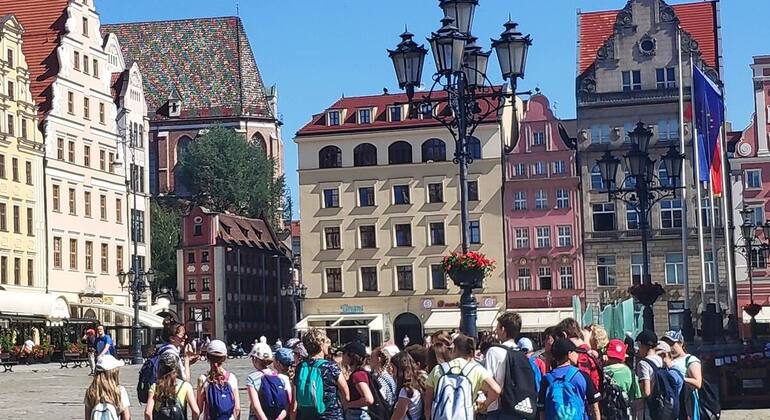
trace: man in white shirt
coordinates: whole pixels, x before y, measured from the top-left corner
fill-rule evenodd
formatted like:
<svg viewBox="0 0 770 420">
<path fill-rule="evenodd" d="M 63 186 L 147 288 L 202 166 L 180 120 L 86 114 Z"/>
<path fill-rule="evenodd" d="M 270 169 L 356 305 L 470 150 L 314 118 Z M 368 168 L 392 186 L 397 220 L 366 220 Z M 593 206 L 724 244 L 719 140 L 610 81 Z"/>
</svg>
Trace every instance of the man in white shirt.
<svg viewBox="0 0 770 420">
<path fill-rule="evenodd" d="M 501 346 L 494 346 L 487 350 L 485 357 L 485 366 L 490 372 L 495 380 L 505 392 L 506 379 L 512 382 L 515 378 L 507 378 L 508 367 L 507 358 L 509 349 L 519 350 L 515 340 L 519 336 L 522 322 L 520 315 L 514 312 L 507 312 L 498 317 L 495 333 L 501 342 Z M 487 409 L 487 420 L 521 420 L 522 417 L 513 413 L 513 407 L 502 407 L 503 399 L 501 394 L 501 398 L 491 403 Z M 536 401 L 529 401 L 533 410 L 536 405 Z M 523 360 L 527 360 L 525 356 Z"/>
</svg>

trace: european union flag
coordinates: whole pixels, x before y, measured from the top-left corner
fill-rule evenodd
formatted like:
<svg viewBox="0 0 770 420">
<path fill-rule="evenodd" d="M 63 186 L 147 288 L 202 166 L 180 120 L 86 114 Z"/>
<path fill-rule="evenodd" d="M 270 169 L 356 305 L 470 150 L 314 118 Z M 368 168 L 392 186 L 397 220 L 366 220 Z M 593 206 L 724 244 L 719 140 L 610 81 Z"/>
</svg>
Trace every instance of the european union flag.
<svg viewBox="0 0 770 420">
<path fill-rule="evenodd" d="M 698 68 L 693 67 L 693 98 L 694 110 L 693 117 L 698 136 L 696 140 L 698 142 L 699 182 L 712 182 L 712 191 L 716 194 L 721 193 L 722 152 L 720 147 L 719 138 L 724 120 L 724 110 L 723 99 L 719 88 Z"/>
</svg>

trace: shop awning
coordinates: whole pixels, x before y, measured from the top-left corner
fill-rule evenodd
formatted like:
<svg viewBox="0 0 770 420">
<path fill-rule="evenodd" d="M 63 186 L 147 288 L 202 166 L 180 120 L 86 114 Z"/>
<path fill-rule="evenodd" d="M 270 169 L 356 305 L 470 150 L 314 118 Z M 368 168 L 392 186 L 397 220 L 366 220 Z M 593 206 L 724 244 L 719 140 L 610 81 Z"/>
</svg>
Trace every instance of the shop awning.
<svg viewBox="0 0 770 420">
<path fill-rule="evenodd" d="M 548 308 L 546 309 L 517 309 L 513 310 L 521 316 L 522 322 L 521 333 L 541 333 L 548 327 L 556 325 L 562 320 L 574 316 L 572 308 Z"/>
<path fill-rule="evenodd" d="M 383 314 L 351 314 L 349 315 L 309 315 L 302 319 L 296 326 L 297 331 L 306 331 L 310 328 L 356 329 L 364 327 L 376 331 L 384 331 Z"/>
<path fill-rule="evenodd" d="M 0 314 L 6 315 L 42 317 L 48 319 L 64 319 L 69 318 L 70 314 L 68 303 L 62 296 L 52 294 L 10 291 L 0 291 Z"/>
<path fill-rule="evenodd" d="M 106 304 L 86 303 L 73 303 L 70 305 L 75 306 L 91 308 L 104 310 L 119 314 L 133 320 L 134 314 L 134 309 L 130 307 Z M 139 313 L 139 322 L 141 326 L 153 329 L 163 329 L 163 318 L 148 312 L 140 310 Z"/>
<path fill-rule="evenodd" d="M 424 331 L 448 330 L 460 328 L 461 313 L 459 309 L 437 309 L 432 311 L 424 325 Z M 493 330 L 500 310 L 496 307 L 491 309 L 477 309 L 477 329 L 482 330 Z"/>
<path fill-rule="evenodd" d="M 763 306 L 760 312 L 755 317 L 757 323 L 770 323 L 770 307 L 766 306 Z M 747 312 L 743 311 L 743 317 L 742 319 L 744 324 L 749 324 L 751 320 L 751 316 Z"/>
</svg>

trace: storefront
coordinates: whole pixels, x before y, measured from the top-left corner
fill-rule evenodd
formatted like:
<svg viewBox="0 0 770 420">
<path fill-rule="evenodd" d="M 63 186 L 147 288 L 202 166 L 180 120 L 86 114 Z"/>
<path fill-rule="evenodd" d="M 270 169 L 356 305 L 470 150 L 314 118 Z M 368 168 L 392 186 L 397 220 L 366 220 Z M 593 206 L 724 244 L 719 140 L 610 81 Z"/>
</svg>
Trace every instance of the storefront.
<svg viewBox="0 0 770 420">
<path fill-rule="evenodd" d="M 351 314 L 349 315 L 311 315 L 304 318 L 297 324 L 296 329 L 301 334 L 312 328 L 316 328 L 323 329 L 331 340 L 333 346 L 337 347 L 349 342 L 357 340 L 364 342 L 368 347 L 373 348 L 379 346 L 383 343 L 384 331 L 383 314 Z"/>
<path fill-rule="evenodd" d="M 92 303 L 74 302 L 70 304 L 73 308 L 78 308 L 84 318 L 96 318 L 102 321 L 102 325 L 106 324 L 105 320 L 111 320 L 110 324 L 104 326 L 107 331 L 114 339 L 117 347 L 128 346 L 132 343 L 131 339 L 132 327 L 134 315 L 134 308 L 126 306 L 104 303 Z M 138 319 L 139 324 L 142 328 L 142 336 L 141 341 L 143 346 L 151 346 L 155 344 L 155 339 L 159 334 L 163 327 L 163 318 L 146 311 L 140 310 Z M 97 316 L 91 316 L 92 313 Z M 100 317 L 97 312 L 101 313 Z"/>
<path fill-rule="evenodd" d="M 424 325 L 425 332 L 430 333 L 442 330 L 450 331 L 454 329 L 459 329 L 461 317 L 461 313 L 459 309 L 435 309 L 429 316 Z M 494 331 L 497 319 L 500 313 L 499 308 L 485 308 L 477 310 L 477 317 L 476 326 L 478 331 Z"/>
</svg>

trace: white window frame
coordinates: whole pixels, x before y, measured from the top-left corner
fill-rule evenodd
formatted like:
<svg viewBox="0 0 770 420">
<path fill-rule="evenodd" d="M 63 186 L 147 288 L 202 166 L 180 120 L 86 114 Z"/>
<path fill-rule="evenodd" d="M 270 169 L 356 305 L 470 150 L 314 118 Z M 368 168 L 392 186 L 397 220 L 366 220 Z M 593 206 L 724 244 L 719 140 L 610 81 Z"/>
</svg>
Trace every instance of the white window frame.
<svg viewBox="0 0 770 420">
<path fill-rule="evenodd" d="M 679 141 L 680 128 L 679 127 L 679 121 L 675 119 L 671 119 L 667 120 L 658 120 L 658 140 L 661 142 L 668 142 Z"/>
<path fill-rule="evenodd" d="M 469 241 L 471 245 L 477 245 L 483 243 L 482 230 L 481 224 L 480 223 L 480 219 L 471 219 L 473 220 L 469 220 Z M 476 223 L 478 226 L 478 241 L 476 242 L 473 241 L 470 226 L 472 223 Z"/>
<path fill-rule="evenodd" d="M 535 176 L 544 176 L 548 174 L 547 171 L 547 165 L 542 161 L 538 161 L 532 164 L 532 171 L 533 169 L 532 175 Z"/>
<path fill-rule="evenodd" d="M 713 255 L 711 251 L 706 251 L 704 254 L 705 263 L 706 267 L 706 284 L 714 284 L 714 279 L 717 275 L 715 268 Z"/>
<path fill-rule="evenodd" d="M 572 266 L 560 266 L 559 269 L 559 288 L 563 290 L 569 290 L 575 288 L 574 279 L 574 271 Z"/>
<path fill-rule="evenodd" d="M 359 267 L 358 271 L 359 279 L 359 289 L 358 287 L 359 292 L 368 293 L 379 292 L 382 290 L 380 289 L 379 272 L 377 265 L 366 265 Z M 365 290 L 363 286 L 363 269 L 374 268 L 376 286 L 375 290 Z"/>
<path fill-rule="evenodd" d="M 591 133 L 591 144 L 610 144 L 610 128 L 608 124 L 595 124 L 597 125 L 592 125 L 590 129 Z"/>
<path fill-rule="evenodd" d="M 681 228 L 682 224 L 682 219 L 683 215 L 682 210 L 682 204 L 681 199 L 668 199 L 660 201 L 660 216 L 661 228 L 666 229 L 670 229 Z M 666 223 L 664 223 L 664 214 L 669 215 L 670 219 L 670 226 L 666 226 Z M 676 222 L 677 218 L 676 217 L 677 211 L 679 215 L 679 223 L 677 226 Z M 678 202 L 678 206 L 676 206 L 676 202 Z"/>
<path fill-rule="evenodd" d="M 415 279 L 414 264 L 396 264 L 393 270 L 394 276 L 394 291 L 400 291 L 402 290 L 411 292 L 417 290 Z M 411 274 L 411 283 L 412 289 L 401 289 L 399 286 L 399 279 L 398 277 L 399 273 L 398 269 L 401 267 L 409 267 Z"/>
<path fill-rule="evenodd" d="M 518 291 L 532 291 L 531 276 L 531 271 L 529 267 L 519 267 L 517 274 L 517 282 L 516 286 Z"/>
<path fill-rule="evenodd" d="M 557 228 L 557 243 L 558 247 L 563 248 L 572 247 L 573 243 L 572 238 L 572 225 L 558 225 Z"/>
<path fill-rule="evenodd" d="M 393 106 L 389 106 L 388 109 L 388 120 L 391 122 L 399 122 L 403 121 L 403 109 L 401 106 L 395 105 Z M 393 112 L 394 110 L 398 110 L 399 118 L 396 120 L 393 119 Z"/>
<path fill-rule="evenodd" d="M 565 174 L 566 172 L 566 162 L 563 160 L 558 160 L 553 162 L 553 173 L 556 174 Z"/>
<path fill-rule="evenodd" d="M 545 145 L 545 132 L 543 131 L 533 131 L 532 134 L 532 145 L 534 146 L 538 146 Z"/>
<path fill-rule="evenodd" d="M 565 189 L 556 189 L 556 209 L 570 209 L 570 203 L 569 190 Z"/>
<path fill-rule="evenodd" d="M 551 248 L 551 236 L 550 238 L 551 231 L 550 226 L 536 226 L 536 248 L 540 249 Z"/>
<path fill-rule="evenodd" d="M 514 176 L 517 177 L 522 177 L 527 175 L 526 168 L 526 164 L 521 162 L 514 165 Z"/>
<path fill-rule="evenodd" d="M 758 189 L 762 189 L 762 176 L 761 169 L 757 168 L 755 169 L 749 169 L 745 170 L 745 189 L 749 190 Z M 752 185 L 755 183 L 752 181 L 756 181 L 756 185 Z"/>
<path fill-rule="evenodd" d="M 617 264 L 615 255 L 599 255 L 597 258 L 597 285 L 601 287 L 612 287 L 617 286 L 617 272 L 616 270 Z M 605 282 L 602 284 L 601 278 L 603 270 L 605 275 Z"/>
<path fill-rule="evenodd" d="M 630 276 L 632 284 L 641 284 L 643 281 L 643 260 L 644 256 L 641 254 L 631 254 L 630 259 L 630 266 L 629 268 L 630 272 Z M 634 276 L 638 276 L 639 282 L 634 282 Z M 638 270 L 638 274 L 636 273 Z"/>
<path fill-rule="evenodd" d="M 549 266 L 539 266 L 538 269 L 538 290 L 555 290 L 553 277 L 551 267 Z M 542 279 L 546 277 L 550 278 L 550 289 L 542 287 Z"/>
<path fill-rule="evenodd" d="M 665 256 L 665 268 L 664 272 L 665 276 L 665 281 L 667 285 L 684 285 L 684 261 L 681 253 L 667 253 Z M 670 275 L 671 273 L 674 278 L 672 279 Z M 674 270 L 671 272 L 668 270 Z"/>
<path fill-rule="evenodd" d="M 529 227 L 514 227 L 515 239 L 515 245 L 516 249 L 530 249 L 529 232 Z"/>
<path fill-rule="evenodd" d="M 344 293 L 345 289 L 344 276 L 344 270 L 340 267 L 324 267 L 323 273 L 324 281 L 323 285 L 324 293 L 339 293 Z M 329 290 L 328 269 L 340 269 L 340 292 L 335 291 L 331 292 Z"/>
<path fill-rule="evenodd" d="M 662 68 L 656 68 L 656 85 L 657 89 L 677 88 L 676 72 L 677 74 L 676 67 L 666 67 Z M 663 76 L 662 81 L 659 75 L 662 70 Z"/>
<path fill-rule="evenodd" d="M 541 210 L 548 209 L 548 195 L 546 190 L 541 189 L 536 191 L 535 199 L 536 209 Z"/>
<path fill-rule="evenodd" d="M 629 230 L 640 230 L 640 217 L 639 213 L 636 209 L 632 204 L 626 204 L 626 228 Z M 635 226 L 631 223 L 635 223 Z"/>
<path fill-rule="evenodd" d="M 357 207 L 376 207 L 377 203 L 376 194 L 376 187 L 372 185 L 360 185 L 356 190 Z M 372 189 L 372 204 L 364 206 L 361 200 L 361 194 L 364 189 Z"/>
<path fill-rule="evenodd" d="M 526 191 L 514 191 L 514 204 L 513 209 L 518 211 L 527 210 L 527 202 Z"/>
<path fill-rule="evenodd" d="M 641 70 L 630 70 L 628 71 L 622 71 L 621 79 L 622 89 L 623 92 L 638 91 L 642 89 L 641 74 Z M 627 75 L 628 79 L 628 84 L 625 79 Z M 633 77 L 637 75 L 639 77 Z"/>
<path fill-rule="evenodd" d="M 442 264 L 433 263 L 428 265 L 428 274 L 429 284 L 430 290 L 447 290 L 448 288 L 447 276 L 446 272 L 444 272 Z M 443 275 L 443 282 L 444 288 L 436 288 L 433 281 L 433 268 L 438 266 Z"/>
<path fill-rule="evenodd" d="M 327 113 L 327 126 L 338 126 L 342 124 L 342 112 L 339 110 L 329 110 Z M 334 122 L 332 116 L 336 114 L 336 123 L 332 123 Z"/>
<path fill-rule="evenodd" d="M 357 120 L 358 124 L 371 124 L 373 121 L 373 109 L 371 108 L 362 108 L 357 110 Z M 368 120 L 370 121 L 363 121 L 362 115 L 367 112 L 368 112 Z"/>
</svg>

